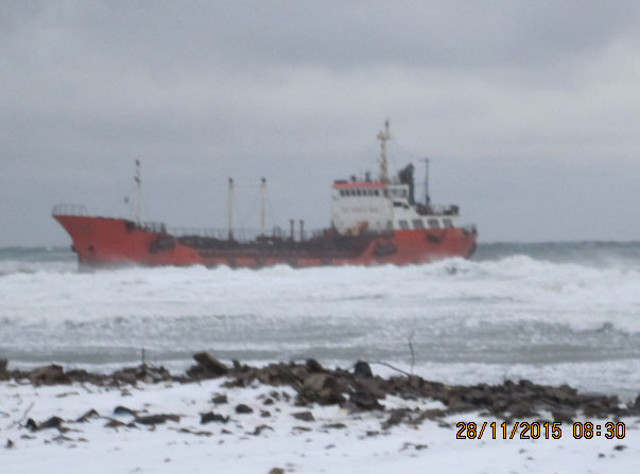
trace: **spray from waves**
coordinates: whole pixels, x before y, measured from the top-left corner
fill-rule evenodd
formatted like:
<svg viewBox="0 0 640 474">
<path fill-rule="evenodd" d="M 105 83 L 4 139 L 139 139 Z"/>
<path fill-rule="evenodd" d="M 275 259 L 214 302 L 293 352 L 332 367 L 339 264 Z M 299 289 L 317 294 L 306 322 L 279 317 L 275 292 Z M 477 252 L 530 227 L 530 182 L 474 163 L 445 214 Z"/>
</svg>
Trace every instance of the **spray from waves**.
<svg viewBox="0 0 640 474">
<path fill-rule="evenodd" d="M 571 264 L 600 269 L 613 269 L 640 270 L 640 242 L 586 242 L 507 243 L 480 243 L 472 261 L 481 262 L 500 261 L 513 257 L 529 257 L 536 261 L 560 264 Z M 75 270 L 76 255 L 67 247 L 37 247 L 33 248 L 15 247 L 0 248 L 0 275 L 22 272 L 31 273 L 38 271 L 66 272 Z"/>
<path fill-rule="evenodd" d="M 409 360 L 407 341 L 412 336 L 417 366 L 449 382 L 498 380 L 514 374 L 544 382 L 567 382 L 586 389 L 620 393 L 640 383 L 637 369 L 640 359 L 640 246 L 636 244 L 499 244 L 481 245 L 477 257 L 471 260 L 453 259 L 428 265 L 294 269 L 284 266 L 255 270 L 220 268 L 133 268 L 79 274 L 73 253 L 65 249 L 0 249 L 0 358 L 26 364 L 53 362 L 95 365 L 137 363 L 143 347 L 155 362 L 184 364 L 195 350 L 213 350 L 220 358 L 260 361 L 285 360 L 312 357 L 342 365 L 359 359 L 388 361 L 400 366 Z"/>
<path fill-rule="evenodd" d="M 598 268 L 571 263 L 554 263 L 520 255 L 495 260 L 477 261 L 454 259 L 427 265 L 403 267 L 383 266 L 370 268 L 354 267 L 326 267 L 298 270 L 283 266 L 258 270 L 192 267 L 188 268 L 133 268 L 87 274 L 44 270 L 14 273 L 0 278 L 0 294 L 4 302 L 0 316 L 20 324 L 62 321 L 80 322 L 142 317 L 159 319 L 217 315 L 236 317 L 256 316 L 264 319 L 293 320 L 303 315 L 307 318 L 363 321 L 378 320 L 391 324 L 403 324 L 410 320 L 426 319 L 437 328 L 439 324 L 511 324 L 515 322 L 534 321 L 544 324 L 564 324 L 576 330 L 594 330 L 609 325 L 627 332 L 640 332 L 640 271 L 614 267 Z"/>
<path fill-rule="evenodd" d="M 55 273 L 68 272 L 73 272 L 77 270 L 77 265 L 75 255 L 68 248 L 50 247 L 37 247 L 33 248 L 15 247 L 5 247 L 0 249 L 0 277 L 20 273 L 31 274 L 42 271 Z"/>
<path fill-rule="evenodd" d="M 400 365 L 408 360 L 407 340 L 412 335 L 417 367 L 427 367 L 444 379 L 484 381 L 514 373 L 547 381 L 549 377 L 592 389 L 625 390 L 640 380 L 628 367 L 637 367 L 640 360 L 640 272 L 634 262 L 617 265 L 609 256 L 606 265 L 574 257 L 559 262 L 554 255 L 542 257 L 502 249 L 502 255 L 474 260 L 451 259 L 424 266 L 326 267 L 299 270 L 281 266 L 259 270 L 193 267 L 133 268 L 82 274 L 74 270 L 73 254 L 62 254 L 46 259 L 29 254 L 2 259 L 0 265 L 18 261 L 34 271 L 10 271 L 0 278 L 0 357 L 31 365 L 51 361 L 94 365 L 136 363 L 143 347 L 156 362 L 184 363 L 195 350 L 212 350 L 223 359 L 270 361 L 312 357 L 342 365 L 359 359 L 389 361 Z"/>
<path fill-rule="evenodd" d="M 532 243 L 502 243 L 480 244 L 473 260 L 480 261 L 499 260 L 513 256 L 528 256 L 536 260 L 560 264 L 564 263 L 573 264 L 603 269 L 608 268 L 620 268 L 640 270 L 640 242 L 554 242 Z"/>
</svg>

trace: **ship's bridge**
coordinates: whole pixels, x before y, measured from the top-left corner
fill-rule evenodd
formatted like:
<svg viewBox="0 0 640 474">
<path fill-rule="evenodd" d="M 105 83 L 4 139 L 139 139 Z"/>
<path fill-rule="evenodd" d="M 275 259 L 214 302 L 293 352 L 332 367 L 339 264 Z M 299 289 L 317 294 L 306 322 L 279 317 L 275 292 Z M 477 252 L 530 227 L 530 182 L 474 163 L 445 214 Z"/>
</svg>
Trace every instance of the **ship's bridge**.
<svg viewBox="0 0 640 474">
<path fill-rule="evenodd" d="M 353 181 L 335 181 L 332 187 L 332 223 L 336 230 L 342 235 L 358 235 L 365 232 L 372 232 L 380 233 L 393 230 L 393 207 L 392 202 L 389 198 L 389 185 L 381 182 L 361 181 L 351 180 Z"/>
<path fill-rule="evenodd" d="M 458 214 L 458 206 L 442 207 L 429 207 L 411 202 L 411 190 L 409 184 L 396 182 L 390 183 L 352 180 L 350 181 L 335 181 L 332 187 L 332 223 L 336 230 L 342 235 L 359 235 L 363 233 L 380 233 L 401 230 L 455 227 Z"/>
</svg>

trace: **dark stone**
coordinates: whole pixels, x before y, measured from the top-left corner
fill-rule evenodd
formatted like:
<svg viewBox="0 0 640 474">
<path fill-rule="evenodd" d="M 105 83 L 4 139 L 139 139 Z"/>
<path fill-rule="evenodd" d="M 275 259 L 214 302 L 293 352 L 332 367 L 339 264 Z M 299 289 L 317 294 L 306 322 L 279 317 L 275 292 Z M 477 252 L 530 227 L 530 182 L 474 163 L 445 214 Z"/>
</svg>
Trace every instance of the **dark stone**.
<svg viewBox="0 0 640 474">
<path fill-rule="evenodd" d="M 358 377 L 368 378 L 373 377 L 373 373 L 372 372 L 370 366 L 367 362 L 362 361 L 358 361 L 354 366 L 354 375 Z"/>
<path fill-rule="evenodd" d="M 310 411 L 305 411 L 303 412 L 293 413 L 292 416 L 297 419 L 302 421 L 311 422 L 315 421 L 315 419 L 313 415 Z"/>
<path fill-rule="evenodd" d="M 299 381 L 302 381 L 306 379 L 309 374 L 308 369 L 307 371 L 306 367 L 300 366 L 296 366 L 291 369 L 290 368 L 290 373 L 293 377 Z"/>
<path fill-rule="evenodd" d="M 212 403 L 217 404 L 224 404 L 228 403 L 227 395 L 225 394 L 216 394 L 212 399 Z"/>
<path fill-rule="evenodd" d="M 91 383 L 95 385 L 102 386 L 110 377 L 104 374 L 91 373 L 83 369 L 71 369 L 66 371 L 67 375 L 72 381 L 82 383 Z"/>
<path fill-rule="evenodd" d="M 171 376 L 168 370 L 162 366 L 158 367 L 154 367 L 146 365 L 142 365 L 137 369 L 136 374 L 138 379 L 142 380 L 146 383 L 157 383 L 169 380 Z"/>
<path fill-rule="evenodd" d="M 229 421 L 229 417 L 225 417 L 219 414 L 217 414 L 213 412 L 207 412 L 209 413 L 204 413 L 200 414 L 201 418 L 201 424 L 205 424 L 211 422 L 217 422 L 226 423 Z"/>
<path fill-rule="evenodd" d="M 179 422 L 181 416 L 169 414 L 157 414 L 155 415 L 151 415 L 139 417 L 136 417 L 135 422 L 141 424 L 148 425 L 163 424 L 168 420 L 170 421 Z"/>
<path fill-rule="evenodd" d="M 479 407 L 476 404 L 462 400 L 459 393 L 450 393 L 444 402 L 448 407 L 448 413 L 456 413 L 476 410 Z"/>
<path fill-rule="evenodd" d="M 120 371 L 113 374 L 113 377 L 115 381 L 124 383 L 130 385 L 135 385 L 139 379 L 135 373 L 129 372 Z"/>
<path fill-rule="evenodd" d="M 39 430 L 51 428 L 60 428 L 61 425 L 64 420 L 56 416 L 54 416 L 46 420 L 39 425 Z"/>
<path fill-rule="evenodd" d="M 251 434 L 255 436 L 257 436 L 261 434 L 261 432 L 267 429 L 273 431 L 274 431 L 273 428 L 267 425 L 259 425 L 261 426 L 257 426 L 253 432 Z"/>
<path fill-rule="evenodd" d="M 308 432 L 312 431 L 312 428 L 304 426 L 295 426 L 291 429 L 294 430 L 298 432 Z"/>
<path fill-rule="evenodd" d="M 26 423 L 25 425 L 25 429 L 26 428 L 33 432 L 38 430 L 38 425 L 36 421 L 31 418 L 29 418 Z"/>
<path fill-rule="evenodd" d="M 379 383 L 376 379 L 372 378 L 362 379 L 355 382 L 357 388 L 365 391 L 370 393 L 378 399 L 382 399 L 386 398 L 386 391 L 381 388 Z"/>
<path fill-rule="evenodd" d="M 97 411 L 93 409 L 91 409 L 84 414 L 79 418 L 75 421 L 81 423 L 82 423 L 86 422 L 91 419 L 96 417 L 100 417 Z"/>
<path fill-rule="evenodd" d="M 238 404 L 235 409 L 236 413 L 241 414 L 246 414 L 253 413 L 253 409 L 247 405 L 245 404 Z"/>
<path fill-rule="evenodd" d="M 308 371 L 309 372 L 311 373 L 324 372 L 325 370 L 322 366 L 317 360 L 313 359 L 307 359 L 305 364 Z"/>
<path fill-rule="evenodd" d="M 206 375 L 213 376 L 219 376 L 226 375 L 229 371 L 228 367 L 212 355 L 206 352 L 201 352 L 193 355 L 194 360 L 198 363 L 199 367 L 203 369 Z"/>
<path fill-rule="evenodd" d="M 408 417 L 410 413 L 410 409 L 406 408 L 402 408 L 400 409 L 396 409 L 392 410 L 390 415 L 388 419 L 382 424 L 382 429 L 386 430 L 393 426 L 397 425 L 403 421 Z"/>
<path fill-rule="evenodd" d="M 326 373 L 315 373 L 308 375 L 304 380 L 303 388 L 299 392 L 299 401 L 303 403 L 309 402 L 311 403 L 315 402 L 324 405 L 328 405 L 341 403 L 345 400 L 338 385 L 336 378 Z"/>
<path fill-rule="evenodd" d="M 531 409 L 531 405 L 526 402 L 517 402 L 510 405 L 507 409 L 513 419 L 535 418 L 539 415 Z"/>
<path fill-rule="evenodd" d="M 64 373 L 63 367 L 53 364 L 52 365 L 34 369 L 28 376 L 31 382 L 37 385 L 71 384 L 70 378 Z"/>
<path fill-rule="evenodd" d="M 60 428 L 62 423 L 64 420 L 58 417 L 54 416 L 39 424 L 31 418 L 28 419 L 25 426 L 28 429 L 32 431 L 37 431 L 45 429 L 54 428 Z"/>
<path fill-rule="evenodd" d="M 128 415 L 136 417 L 137 416 L 137 412 L 126 407 L 122 406 L 116 406 L 118 407 L 114 408 L 113 413 L 115 415 Z"/>
<path fill-rule="evenodd" d="M 476 406 L 481 407 L 489 406 L 495 402 L 495 396 L 491 392 L 488 386 L 483 386 L 481 385 L 479 386 L 470 387 L 465 393 L 461 394 L 461 400 Z"/>
<path fill-rule="evenodd" d="M 149 425 L 162 424 L 166 422 L 166 417 L 163 415 L 149 415 L 147 416 L 137 417 L 134 422 L 145 425 Z"/>
<path fill-rule="evenodd" d="M 327 374 L 323 373 L 315 373 L 307 376 L 304 380 L 303 388 L 312 392 L 319 392 L 326 388 L 336 388 L 336 382 L 334 378 Z"/>
<path fill-rule="evenodd" d="M 420 415 L 420 420 L 428 419 L 431 420 L 436 420 L 441 418 L 445 416 L 446 414 L 443 410 L 439 409 L 427 409 L 429 410 L 424 410 Z"/>
<path fill-rule="evenodd" d="M 577 391 L 569 386 L 567 385 L 562 385 L 559 387 L 551 387 L 547 390 L 550 400 L 554 402 L 559 404 L 572 406 L 576 404 L 576 399 Z"/>
<path fill-rule="evenodd" d="M 360 409 L 365 410 L 383 410 L 384 406 L 379 403 L 377 397 L 370 392 L 359 388 L 356 392 L 352 393 L 349 398 L 349 402 L 350 402 Z"/>
<path fill-rule="evenodd" d="M 118 420 L 112 419 L 110 419 L 105 425 L 105 427 L 110 428 L 116 428 L 126 426 L 131 426 Z"/>
<path fill-rule="evenodd" d="M 317 402 L 321 405 L 331 405 L 343 403 L 345 401 L 345 397 L 336 389 L 324 389 L 317 394 Z"/>
<path fill-rule="evenodd" d="M 559 422 L 564 422 L 571 423 L 575 417 L 575 413 L 573 409 L 567 407 L 563 407 L 552 411 L 552 416 L 554 421 Z"/>
<path fill-rule="evenodd" d="M 284 469 L 277 467 L 275 467 L 271 469 L 268 474 L 283 474 L 285 473 Z"/>
<path fill-rule="evenodd" d="M 213 433 L 209 431 L 205 431 L 203 430 L 201 431 L 193 430 L 186 428 L 181 428 L 177 430 L 177 431 L 181 433 L 185 433 L 192 434 L 198 436 L 204 436 L 209 437 L 213 435 Z"/>
<path fill-rule="evenodd" d="M 323 428 L 330 429 L 345 429 L 347 426 L 345 424 L 341 423 L 331 423 L 329 424 L 325 424 L 324 423 Z"/>
</svg>

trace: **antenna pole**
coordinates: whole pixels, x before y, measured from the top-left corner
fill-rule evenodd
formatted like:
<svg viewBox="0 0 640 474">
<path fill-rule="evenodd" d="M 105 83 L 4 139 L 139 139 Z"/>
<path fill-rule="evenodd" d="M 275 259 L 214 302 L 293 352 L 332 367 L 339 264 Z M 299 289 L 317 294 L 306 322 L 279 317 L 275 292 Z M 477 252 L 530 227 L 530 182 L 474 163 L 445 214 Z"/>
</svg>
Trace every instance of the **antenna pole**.
<svg viewBox="0 0 640 474">
<path fill-rule="evenodd" d="M 388 169 L 387 148 L 387 142 L 390 138 L 389 126 L 389 122 L 390 121 L 386 120 L 384 130 L 378 133 L 377 138 L 380 142 L 381 146 L 381 154 L 380 177 L 380 181 L 383 183 L 389 183 Z"/>
<path fill-rule="evenodd" d="M 233 240 L 233 202 L 234 182 L 232 178 L 229 178 L 228 185 L 228 238 L 230 241 Z"/>
</svg>

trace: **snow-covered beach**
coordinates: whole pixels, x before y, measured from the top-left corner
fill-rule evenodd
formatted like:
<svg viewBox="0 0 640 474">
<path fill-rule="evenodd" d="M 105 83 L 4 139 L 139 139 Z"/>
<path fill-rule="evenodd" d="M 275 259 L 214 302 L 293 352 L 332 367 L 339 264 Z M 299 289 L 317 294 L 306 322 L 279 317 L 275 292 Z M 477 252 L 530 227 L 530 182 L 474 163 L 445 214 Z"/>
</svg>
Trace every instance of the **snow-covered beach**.
<svg viewBox="0 0 640 474">
<path fill-rule="evenodd" d="M 540 413 L 541 417 L 517 420 L 492 417 L 484 410 L 449 413 L 441 400 L 387 395 L 380 399 L 381 409 L 355 410 L 346 403 L 335 404 L 301 403 L 298 391 L 287 385 L 271 385 L 254 380 L 244 387 L 231 375 L 185 383 L 171 380 L 121 382 L 108 384 L 72 381 L 68 384 L 39 385 L 28 378 L 3 380 L 0 384 L 0 433 L 3 473 L 63 472 L 67 473 L 200 472 L 276 473 L 281 472 L 316 473 L 324 472 L 419 473 L 434 470 L 441 472 L 505 473 L 520 472 L 633 472 L 640 452 L 640 422 L 637 416 L 607 416 L 598 418 L 579 412 L 574 420 L 560 423 L 561 432 L 540 431 L 537 439 L 523 439 L 521 428 L 511 439 L 511 431 L 517 421 L 543 424 L 551 413 Z M 576 440 L 573 423 L 587 421 L 604 426 L 600 434 Z M 485 421 L 487 428 L 480 439 L 456 439 L 459 434 L 469 437 L 471 433 L 455 425 L 460 422 L 475 422 L 479 429 Z M 620 429 L 612 439 L 606 439 L 604 425 L 610 421 L 624 424 L 624 434 Z M 508 428 L 503 436 L 503 422 Z"/>
</svg>

